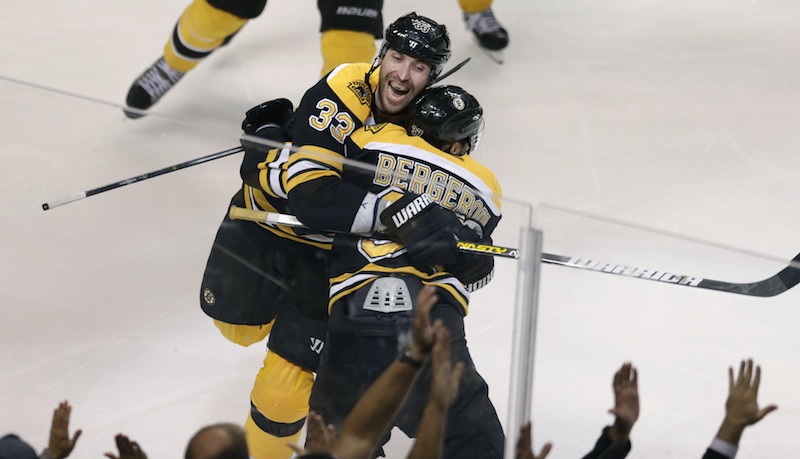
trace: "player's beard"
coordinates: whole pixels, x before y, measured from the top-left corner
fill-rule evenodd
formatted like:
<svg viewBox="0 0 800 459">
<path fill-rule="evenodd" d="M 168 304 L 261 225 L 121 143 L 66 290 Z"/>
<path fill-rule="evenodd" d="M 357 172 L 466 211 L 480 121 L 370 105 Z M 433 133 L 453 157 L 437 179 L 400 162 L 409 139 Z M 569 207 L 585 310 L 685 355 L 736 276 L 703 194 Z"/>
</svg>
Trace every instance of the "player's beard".
<svg viewBox="0 0 800 459">
<path fill-rule="evenodd" d="M 381 122 L 397 122 L 404 119 L 408 111 L 408 109 L 417 92 L 412 84 L 403 84 L 409 88 L 408 92 L 399 97 L 395 98 L 390 97 L 390 94 L 398 94 L 390 86 L 391 79 L 387 79 L 387 81 L 381 83 L 378 87 L 375 100 L 376 116 Z"/>
</svg>

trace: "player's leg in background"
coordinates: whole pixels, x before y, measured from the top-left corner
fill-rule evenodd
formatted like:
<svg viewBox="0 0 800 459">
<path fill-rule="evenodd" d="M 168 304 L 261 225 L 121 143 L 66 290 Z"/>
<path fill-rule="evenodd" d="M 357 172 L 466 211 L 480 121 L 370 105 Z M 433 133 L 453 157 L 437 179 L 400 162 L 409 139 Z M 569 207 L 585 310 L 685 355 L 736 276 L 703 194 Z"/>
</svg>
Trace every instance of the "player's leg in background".
<svg viewBox="0 0 800 459">
<path fill-rule="evenodd" d="M 313 372 L 319 368 L 320 354 L 324 347 L 327 332 L 328 274 L 327 259 L 324 252 L 314 250 L 295 252 L 284 273 L 291 293 L 279 309 L 269 341 L 269 350 L 262 368 L 257 375 L 251 395 L 251 411 L 245 425 L 251 456 L 255 459 L 284 459 L 290 457 L 293 451 L 285 445 L 297 443 L 309 411 L 309 399 L 314 379 Z"/>
<path fill-rule="evenodd" d="M 502 54 L 499 52 L 508 46 L 509 38 L 507 31 L 497 20 L 491 8 L 493 0 L 459 0 L 459 4 L 464 14 L 464 19 L 468 30 L 470 30 L 475 40 L 480 47 L 485 50 L 490 57 L 499 63 L 502 63 Z"/>
<path fill-rule="evenodd" d="M 135 80 L 128 93 L 126 100 L 127 106 L 141 110 L 147 110 L 153 105 L 187 73 L 215 50 L 228 43 L 247 21 L 260 15 L 266 5 L 266 0 L 193 0 L 180 16 L 165 45 L 163 55 L 151 66 Z M 142 114 L 126 111 L 127 116 L 137 118 Z"/>
<path fill-rule="evenodd" d="M 371 62 L 375 56 L 376 52 L 375 40 L 382 38 L 383 27 L 382 14 L 383 0 L 318 0 L 318 7 L 321 18 L 320 39 L 323 62 L 322 71 L 323 76 L 342 63 L 362 62 Z"/>
</svg>

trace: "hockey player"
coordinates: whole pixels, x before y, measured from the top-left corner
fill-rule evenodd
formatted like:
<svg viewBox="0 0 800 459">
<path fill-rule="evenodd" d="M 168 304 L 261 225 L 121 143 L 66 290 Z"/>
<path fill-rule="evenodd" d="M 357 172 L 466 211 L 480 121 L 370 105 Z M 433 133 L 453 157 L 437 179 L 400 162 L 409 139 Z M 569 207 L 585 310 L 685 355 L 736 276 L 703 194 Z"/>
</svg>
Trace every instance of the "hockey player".
<svg viewBox="0 0 800 459">
<path fill-rule="evenodd" d="M 386 27 L 383 45 L 373 64 L 358 63 L 339 66 L 305 93 L 295 115 L 291 137 L 295 145 L 302 149 L 291 154 L 287 166 L 292 172 L 288 178 L 287 187 L 292 188 L 294 197 L 300 198 L 304 196 L 321 204 L 339 207 L 343 202 L 352 207 L 343 209 L 348 214 L 358 213 L 352 228 L 332 228 L 366 234 L 374 229 L 374 216 L 378 210 L 375 206 L 380 204 L 374 194 L 363 194 L 362 190 L 348 191 L 348 185 L 337 179 L 341 169 L 340 160 L 345 155 L 346 139 L 359 128 L 379 122 L 404 122 L 409 104 L 418 94 L 438 77 L 451 54 L 449 37 L 446 27 L 416 13 L 409 13 Z M 329 221 L 325 218 L 314 218 L 313 214 L 307 214 L 305 224 L 315 228 L 328 228 Z M 349 193 L 363 197 L 364 202 L 349 200 L 341 201 L 333 197 Z"/>
<path fill-rule="evenodd" d="M 180 16 L 164 47 L 163 55 L 134 81 L 127 94 L 126 106 L 140 110 L 148 110 L 188 72 L 217 49 L 227 44 L 249 20 L 258 17 L 266 7 L 266 0 L 193 0 Z M 318 0 L 317 4 L 321 19 L 321 31 L 322 76 L 342 63 L 361 62 L 370 62 L 375 55 L 375 38 L 380 39 L 383 27 L 382 12 L 383 0 Z M 496 20 L 491 9 L 492 0 L 459 0 L 467 27 L 471 30 L 480 46 L 488 50 L 500 50 L 508 45 L 508 36 L 505 30 Z M 124 111 L 129 118 L 137 118 L 143 115 L 133 111 Z"/>
<path fill-rule="evenodd" d="M 200 297 L 201 305 L 227 339 L 244 346 L 260 341 L 270 334 L 268 352 L 251 393 L 251 410 L 245 425 L 251 454 L 254 459 L 288 458 L 292 452 L 286 445 L 297 441 L 308 412 L 308 401 L 320 351 L 324 345 L 328 298 L 327 252 L 330 248 L 331 236 L 317 232 L 232 220 L 226 216 L 219 229 L 205 270 Z M 328 146 L 331 153 L 342 154 L 340 140 L 370 118 L 372 93 L 369 85 L 389 80 L 396 89 L 415 88 L 387 98 L 389 102 L 377 104 L 388 114 L 402 115 L 411 99 L 439 74 L 450 53 L 446 29 L 433 21 L 413 13 L 394 21 L 385 32 L 385 43 L 375 65 L 363 64 L 344 65 L 310 90 L 294 116 L 289 100 L 277 100 L 262 104 L 250 110 L 242 126 L 245 134 L 281 142 L 290 138 L 303 139 L 309 147 Z M 260 210 L 288 213 L 284 175 L 288 169 L 289 147 L 270 150 L 257 143 L 242 140 L 246 155 L 241 170 L 244 185 L 230 202 L 235 205 Z M 408 76 L 412 66 L 423 71 L 413 79 Z M 291 134 L 286 128 L 293 115 L 295 120 Z M 342 108 L 334 113 L 329 110 L 333 104 Z M 388 62 L 377 72 L 379 62 Z M 318 130 L 322 122 L 327 120 L 329 124 Z"/>
<path fill-rule="evenodd" d="M 298 442 L 308 411 L 308 400 L 325 338 L 327 317 L 328 255 L 332 239 L 330 235 L 279 226 L 229 219 L 227 213 L 215 237 L 201 284 L 200 303 L 203 310 L 227 339 L 244 347 L 259 342 L 269 335 L 268 351 L 252 387 L 250 408 L 245 425 L 251 457 L 255 459 L 288 459 L 293 451 L 286 445 Z M 231 205 L 287 213 L 285 194 L 281 187 L 282 164 L 287 156 L 287 149 L 274 149 L 242 139 L 245 155 L 241 166 L 242 186 L 231 200 Z M 284 98 L 259 105 L 249 110 L 242 126 L 245 134 L 278 142 L 287 140 L 285 128 L 293 114 L 292 103 Z"/>
<path fill-rule="evenodd" d="M 453 337 L 453 358 L 466 364 L 458 396 L 448 416 L 444 458 L 502 458 L 504 434 L 488 394 L 488 386 L 473 365 L 466 343 L 463 319 L 467 312 L 470 289 L 484 285 L 493 276 L 493 258 L 457 252 L 455 240 L 486 242 L 500 219 L 500 188 L 493 174 L 468 155 L 476 148 L 483 124 L 482 109 L 473 96 L 454 85 L 428 89 L 413 106 L 408 121 L 408 129 L 389 123 L 357 128 L 347 140 L 347 158 L 371 165 L 367 168 L 357 167 L 339 157 L 316 158 L 315 165 L 289 167 L 287 177 L 289 203 L 298 218 L 311 227 L 325 222 L 327 228 L 344 232 L 335 234 L 330 263 L 330 291 L 328 336 L 311 398 L 310 408 L 338 427 L 363 392 L 398 355 L 406 351 L 406 360 L 423 365 L 405 346 L 413 314 L 413 300 L 423 285 L 435 286 L 440 300 L 431 314 L 431 320 L 441 320 Z M 431 375 L 425 371 L 395 423 L 408 436 L 414 436 L 427 395 Z M 326 191 L 315 195 L 309 194 L 304 187 Z"/>
<path fill-rule="evenodd" d="M 230 42 L 248 21 L 259 16 L 266 6 L 267 0 L 193 0 L 180 17 L 166 43 L 163 55 L 133 82 L 126 97 L 126 106 L 146 111 L 153 105 L 187 73 L 214 51 Z M 381 15 L 383 0 L 318 0 L 318 7 L 321 19 L 320 39 L 323 62 L 322 76 L 341 63 L 352 62 L 370 62 L 376 53 L 374 40 L 381 38 L 383 23 Z M 130 111 L 124 111 L 129 118 L 137 118 L 143 115 Z"/>
</svg>

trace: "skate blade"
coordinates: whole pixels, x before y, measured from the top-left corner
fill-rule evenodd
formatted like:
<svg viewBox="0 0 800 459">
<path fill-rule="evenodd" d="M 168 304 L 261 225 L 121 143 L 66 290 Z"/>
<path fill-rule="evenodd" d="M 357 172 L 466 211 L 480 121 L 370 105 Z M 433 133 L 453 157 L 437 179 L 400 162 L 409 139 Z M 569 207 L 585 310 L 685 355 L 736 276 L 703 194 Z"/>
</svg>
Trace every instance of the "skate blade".
<svg viewBox="0 0 800 459">
<path fill-rule="evenodd" d="M 137 119 L 142 117 L 146 114 L 142 111 L 137 109 L 133 109 L 133 110 L 129 107 L 127 107 L 122 109 L 124 114 L 130 119 Z M 135 110 L 137 111 L 132 111 Z"/>
<path fill-rule="evenodd" d="M 503 64 L 504 60 L 503 51 L 501 50 L 490 50 L 485 48 L 479 47 L 491 60 L 498 64 Z"/>
<path fill-rule="evenodd" d="M 485 54 L 493 61 L 498 64 L 503 64 L 504 62 L 503 50 L 493 50 L 483 47 L 475 36 L 471 34 L 472 35 L 471 39 L 475 46 L 479 49 Z"/>
</svg>

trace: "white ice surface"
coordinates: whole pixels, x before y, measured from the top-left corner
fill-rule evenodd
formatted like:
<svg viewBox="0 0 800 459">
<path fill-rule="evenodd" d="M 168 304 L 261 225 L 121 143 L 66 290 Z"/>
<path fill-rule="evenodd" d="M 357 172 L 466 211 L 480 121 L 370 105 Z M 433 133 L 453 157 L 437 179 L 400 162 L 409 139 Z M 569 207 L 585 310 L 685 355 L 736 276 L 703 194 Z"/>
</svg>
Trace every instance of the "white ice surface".
<svg viewBox="0 0 800 459">
<path fill-rule="evenodd" d="M 72 457 L 96 458 L 113 449 L 113 435 L 122 431 L 140 442 L 152 458 L 181 456 L 188 437 L 200 426 L 217 421 L 243 422 L 248 408 L 248 392 L 265 351 L 261 345 L 240 349 L 224 340 L 197 307 L 198 284 L 216 228 L 238 183 L 238 156 L 191 168 L 43 212 L 41 203 L 235 146 L 243 112 L 260 101 L 283 96 L 296 101 L 319 76 L 318 17 L 314 3 L 271 0 L 264 14 L 189 75 L 155 107 L 159 115 L 133 121 L 102 101 L 121 103 L 133 78 L 156 59 L 185 1 L 46 1 L 5 4 L 0 22 L 0 257 L 0 433 L 14 431 L 40 449 L 46 445 L 51 413 L 61 399 L 74 404 L 72 427 L 85 430 Z M 549 207 L 537 208 L 536 221 L 545 233 L 545 251 L 739 282 L 753 281 L 775 273 L 800 250 L 800 140 L 800 4 L 786 0 L 558 1 L 497 0 L 494 9 L 512 37 L 502 67 L 475 49 L 462 25 L 457 2 L 386 2 L 385 17 L 390 20 L 412 9 L 450 25 L 455 62 L 471 55 L 473 61 L 447 81 L 471 90 L 485 106 L 487 128 L 477 157 L 495 171 L 509 199 L 562 207 L 763 254 L 767 259 L 610 224 Z M 728 366 L 750 356 L 763 366 L 760 403 L 778 403 L 779 410 L 745 432 L 738 458 L 797 458 L 800 450 L 800 289 L 765 300 L 547 266 L 542 271 L 533 407 L 535 442 L 554 441 L 553 458 L 576 458 L 589 450 L 609 416 L 611 374 L 626 360 L 639 367 L 642 415 L 633 432 L 633 458 L 697 458 L 711 441 L 724 412 Z M 474 296 L 467 322 L 471 350 L 504 422 L 507 416 L 511 334 L 516 276 L 514 262 L 502 260 L 494 284 Z M 515 246 L 522 206 L 510 201 L 496 242 Z M 401 457 L 408 443 L 396 433 L 389 457 Z M 86 97 L 91 101 L 13 82 L 9 78 Z"/>
</svg>

